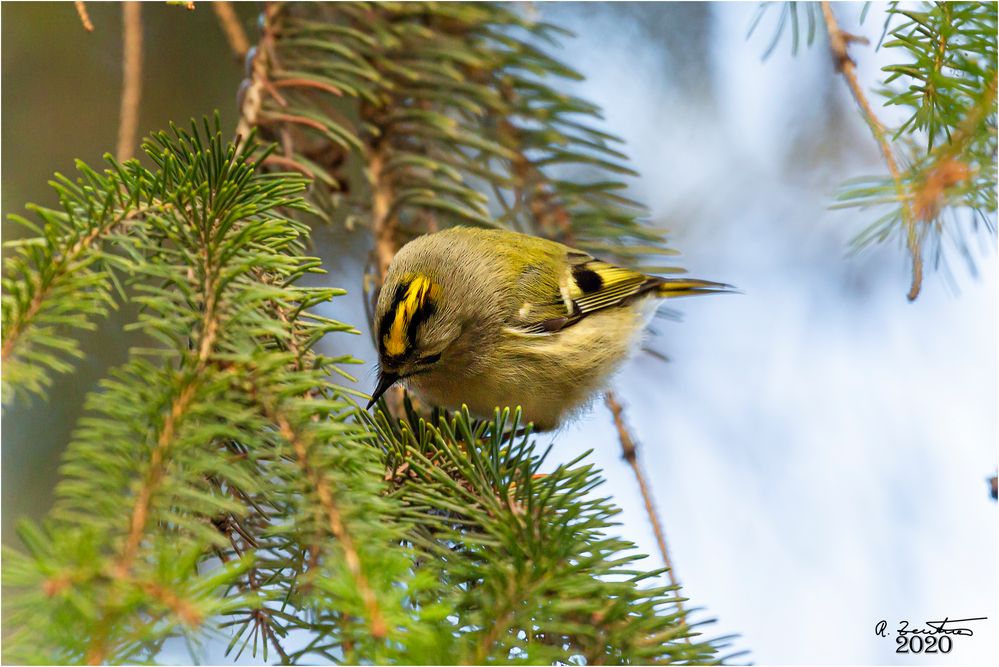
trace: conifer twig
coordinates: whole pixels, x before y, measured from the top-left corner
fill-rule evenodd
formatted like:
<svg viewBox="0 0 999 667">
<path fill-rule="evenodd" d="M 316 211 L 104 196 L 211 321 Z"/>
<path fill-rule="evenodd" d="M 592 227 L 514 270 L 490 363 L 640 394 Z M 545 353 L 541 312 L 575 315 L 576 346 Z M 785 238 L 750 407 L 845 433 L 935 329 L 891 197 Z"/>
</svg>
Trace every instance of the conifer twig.
<svg viewBox="0 0 999 667">
<path fill-rule="evenodd" d="M 222 0 L 211 3 L 213 9 L 230 46 L 237 59 L 242 60 L 246 55 L 249 49 L 249 41 L 231 2 Z"/>
<path fill-rule="evenodd" d="M 130 515 L 128 532 L 124 544 L 111 572 L 118 580 L 127 580 L 149 521 L 149 510 L 155 493 L 163 479 L 167 462 L 166 454 L 175 441 L 182 419 L 189 409 L 205 376 L 219 330 L 219 318 L 216 287 L 218 278 L 215 266 L 205 265 L 205 280 L 201 287 L 204 304 L 195 366 L 172 401 L 150 456 L 150 463 L 137 495 Z M 100 627 L 105 630 L 92 638 L 86 657 L 87 664 L 101 664 L 106 660 L 107 648 L 107 632 L 111 616 L 110 605 L 105 601 Z M 207 264 L 209 257 L 203 256 Z"/>
<path fill-rule="evenodd" d="M 335 499 L 331 486 L 320 470 L 309 461 L 308 452 L 311 444 L 307 435 L 297 431 L 286 416 L 272 406 L 265 404 L 264 408 L 284 439 L 292 446 L 298 464 L 315 489 L 327 520 L 330 531 L 336 538 L 342 547 L 346 564 L 356 584 L 369 616 L 369 626 L 372 636 L 381 639 L 387 634 L 387 627 L 376 597 L 363 570 L 358 552 L 348 531 Z"/>
<path fill-rule="evenodd" d="M 255 53 L 252 59 L 249 82 L 242 96 L 240 106 L 240 119 L 237 125 L 237 134 L 243 137 L 249 136 L 250 129 L 263 124 L 260 115 L 269 81 L 268 73 L 269 61 L 274 42 L 274 38 L 271 28 L 272 21 L 279 11 L 277 3 L 267 3 L 265 7 L 262 34 Z"/>
<path fill-rule="evenodd" d="M 75 7 L 84 29 L 89 32 L 94 32 L 94 27 L 89 16 L 88 11 L 83 0 L 75 0 L 74 3 Z"/>
<path fill-rule="evenodd" d="M 507 583 L 507 600 L 512 602 L 501 611 L 496 609 L 491 626 L 478 643 L 473 660 L 469 664 L 477 664 L 482 665 L 486 664 L 493 646 L 502 635 L 509 631 L 515 612 L 513 605 L 517 604 L 522 600 L 529 599 L 533 592 L 530 585 L 524 586 L 519 577 L 511 577 Z"/>
<path fill-rule="evenodd" d="M 921 288 L 923 270 L 921 244 L 917 227 L 917 220 L 912 209 L 911 203 L 886 131 L 867 99 L 857 77 L 855 63 L 849 55 L 848 47 L 851 42 L 866 42 L 866 39 L 847 33 L 840 28 L 828 0 L 822 0 L 821 5 L 825 24 L 829 35 L 830 45 L 837 69 L 843 76 L 874 137 L 878 144 L 894 184 L 901 209 L 902 220 L 907 232 L 907 243 L 912 260 L 912 274 L 911 285 L 907 297 L 911 301 L 916 299 Z"/>
<path fill-rule="evenodd" d="M 281 665 L 291 664 L 290 657 L 281 644 L 278 637 L 274 631 L 273 626 L 270 621 L 270 614 L 262 609 L 257 611 L 263 619 L 260 626 L 262 633 L 278 654 L 281 659 Z"/>
<path fill-rule="evenodd" d="M 140 582 L 139 587 L 145 592 L 165 606 L 186 625 L 191 628 L 199 626 L 203 620 L 203 615 L 192 603 L 179 596 L 174 592 L 153 581 Z"/>
<path fill-rule="evenodd" d="M 71 273 L 70 267 L 86 253 L 97 240 L 112 232 L 118 226 L 161 205 L 157 204 L 149 207 L 140 207 L 133 211 L 123 211 L 119 217 L 110 217 L 105 224 L 96 226 L 85 236 L 76 241 L 72 246 L 55 258 L 49 270 L 43 274 L 39 273 L 34 280 L 36 284 L 33 297 L 27 309 L 20 313 L 14 321 L 4 332 L 3 344 L 0 348 L 0 361 L 5 362 L 12 356 L 19 338 L 31 324 L 33 319 L 38 313 L 53 290 L 57 287 L 59 282 Z"/>
<path fill-rule="evenodd" d="M 138 133 L 142 78 L 142 40 L 141 3 L 136 1 L 127 1 L 122 4 L 123 18 L 123 78 L 116 157 L 120 163 L 134 157 Z"/>
<path fill-rule="evenodd" d="M 607 391 L 604 395 L 605 403 L 612 415 L 619 437 L 622 449 L 622 457 L 631 466 L 640 488 L 646 511 L 649 517 L 658 546 L 665 565 L 668 569 L 668 574 L 671 584 L 679 590 L 679 584 L 670 557 L 663 527 L 654 503 L 651 490 L 637 456 L 637 445 L 632 435 L 624 416 L 623 407 L 616 398 L 613 391 Z M 682 604 L 678 599 L 676 603 L 678 610 L 682 616 L 684 612 Z"/>
<path fill-rule="evenodd" d="M 924 175 L 915 190 L 915 213 L 918 219 L 927 222 L 935 218 L 939 212 L 946 189 L 970 177 L 972 173 L 968 164 L 959 158 L 989 116 L 995 103 L 999 81 L 999 73 L 995 69 L 985 85 L 981 97 L 967 112 L 948 142 L 937 146 L 931 155 L 932 160 L 927 168 L 923 171 Z"/>
</svg>

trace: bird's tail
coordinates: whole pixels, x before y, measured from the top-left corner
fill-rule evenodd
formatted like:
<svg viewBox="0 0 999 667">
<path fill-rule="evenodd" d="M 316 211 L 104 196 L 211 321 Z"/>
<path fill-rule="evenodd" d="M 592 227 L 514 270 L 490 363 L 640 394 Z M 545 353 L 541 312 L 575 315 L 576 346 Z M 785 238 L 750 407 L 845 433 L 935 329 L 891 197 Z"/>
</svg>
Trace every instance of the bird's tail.
<svg viewBox="0 0 999 667">
<path fill-rule="evenodd" d="M 668 298 L 706 294 L 723 293 L 730 293 L 736 291 L 733 287 L 723 283 L 687 278 L 661 278 L 655 287 L 655 294 L 662 298 Z"/>
</svg>

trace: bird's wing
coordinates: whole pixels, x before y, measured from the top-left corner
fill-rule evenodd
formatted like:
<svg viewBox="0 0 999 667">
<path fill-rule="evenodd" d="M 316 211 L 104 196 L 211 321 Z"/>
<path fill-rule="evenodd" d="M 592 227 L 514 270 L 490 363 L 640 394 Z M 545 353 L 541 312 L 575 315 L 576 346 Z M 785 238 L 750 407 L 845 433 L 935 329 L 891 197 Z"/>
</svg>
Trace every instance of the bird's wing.
<svg viewBox="0 0 999 667">
<path fill-rule="evenodd" d="M 519 282 L 517 294 L 521 303 L 515 315 L 515 324 L 509 331 L 527 335 L 545 335 L 557 332 L 602 309 L 619 305 L 634 296 L 654 288 L 660 283 L 660 279 L 598 260 L 584 252 L 565 248 L 559 261 L 526 267 Z"/>
</svg>

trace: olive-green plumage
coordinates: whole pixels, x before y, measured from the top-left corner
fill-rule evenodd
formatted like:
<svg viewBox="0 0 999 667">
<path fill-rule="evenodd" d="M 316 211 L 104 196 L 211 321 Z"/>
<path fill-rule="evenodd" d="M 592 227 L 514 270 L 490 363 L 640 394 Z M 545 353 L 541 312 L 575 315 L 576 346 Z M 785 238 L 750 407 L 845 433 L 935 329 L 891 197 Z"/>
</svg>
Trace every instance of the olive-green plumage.
<svg viewBox="0 0 999 667">
<path fill-rule="evenodd" d="M 459 227 L 420 237 L 403 247 L 392 261 L 378 300 L 375 321 L 381 376 L 372 401 L 399 379 L 430 404 L 453 408 L 466 404 L 474 415 L 490 416 L 496 406 L 522 406 L 524 418 L 543 430 L 554 428 L 586 404 L 637 346 L 657 298 L 727 291 L 728 285 L 700 280 L 658 278 L 602 262 L 586 253 L 552 241 L 513 232 Z"/>
</svg>

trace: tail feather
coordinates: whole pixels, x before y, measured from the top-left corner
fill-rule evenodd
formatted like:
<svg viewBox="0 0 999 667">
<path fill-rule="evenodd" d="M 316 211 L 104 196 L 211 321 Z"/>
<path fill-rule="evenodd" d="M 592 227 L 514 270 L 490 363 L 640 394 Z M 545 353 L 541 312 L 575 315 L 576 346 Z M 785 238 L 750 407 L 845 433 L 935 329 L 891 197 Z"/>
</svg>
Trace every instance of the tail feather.
<svg viewBox="0 0 999 667">
<path fill-rule="evenodd" d="M 731 293 L 737 291 L 730 285 L 716 282 L 687 278 L 663 278 L 655 285 L 655 293 L 662 298 L 668 298 L 719 293 Z"/>
</svg>

